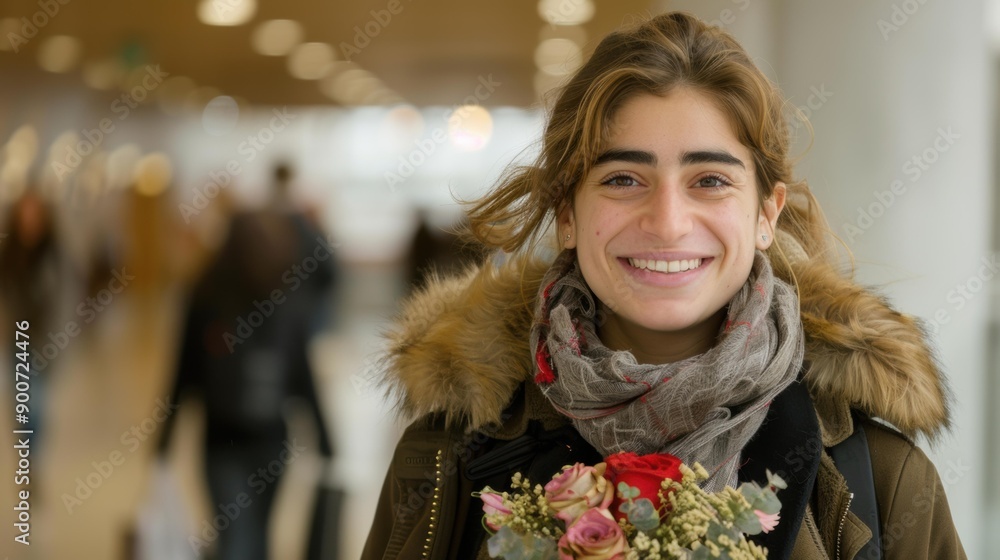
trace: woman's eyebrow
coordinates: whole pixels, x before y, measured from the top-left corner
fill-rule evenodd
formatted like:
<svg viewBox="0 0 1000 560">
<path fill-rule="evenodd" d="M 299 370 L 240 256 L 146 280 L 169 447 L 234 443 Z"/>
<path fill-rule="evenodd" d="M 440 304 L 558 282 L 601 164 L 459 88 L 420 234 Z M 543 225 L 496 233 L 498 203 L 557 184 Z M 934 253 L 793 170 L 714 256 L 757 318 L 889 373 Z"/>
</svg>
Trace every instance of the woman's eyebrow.
<svg viewBox="0 0 1000 560">
<path fill-rule="evenodd" d="M 687 165 L 705 163 L 718 163 L 736 166 L 746 169 L 744 162 L 735 156 L 724 150 L 716 150 L 714 151 L 696 151 L 684 152 L 681 157 L 681 165 Z"/>
<path fill-rule="evenodd" d="M 653 166 L 657 166 L 657 158 L 655 154 L 647 151 L 626 149 L 609 149 L 598 156 L 594 162 L 594 166 L 598 166 L 605 163 L 613 161 L 619 161 L 639 164 Z"/>
<path fill-rule="evenodd" d="M 656 166 L 658 162 L 657 155 L 649 151 L 629 149 L 616 149 L 607 150 L 599 155 L 595 161 L 594 166 L 614 161 L 618 161 L 652 166 Z M 681 164 L 686 165 L 705 163 L 718 163 L 736 166 L 746 169 L 744 162 L 725 150 L 701 150 L 684 152 L 680 158 Z"/>
</svg>

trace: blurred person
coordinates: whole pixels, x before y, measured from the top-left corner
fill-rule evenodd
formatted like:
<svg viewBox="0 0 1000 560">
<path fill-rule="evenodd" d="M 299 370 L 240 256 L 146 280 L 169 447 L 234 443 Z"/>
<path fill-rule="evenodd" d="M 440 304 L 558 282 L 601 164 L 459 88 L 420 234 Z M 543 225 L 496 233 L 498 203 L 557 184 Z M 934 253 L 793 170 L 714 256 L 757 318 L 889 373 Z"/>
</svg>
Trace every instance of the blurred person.
<svg viewBox="0 0 1000 560">
<path fill-rule="evenodd" d="M 219 536 L 215 543 L 216 559 L 266 559 L 269 516 L 282 472 L 303 449 L 289 437 L 285 416 L 290 398 L 302 398 L 315 421 L 320 455 L 329 461 L 333 453 L 307 354 L 308 342 L 315 332 L 317 302 L 330 289 L 330 271 L 320 272 L 332 264 L 332 252 L 306 249 L 300 224 L 280 210 L 269 209 L 235 214 L 219 253 L 193 290 L 184 324 L 176 376 L 171 398 L 174 403 L 187 393 L 197 393 L 206 405 L 205 471 L 213 505 L 239 503 L 244 496 L 251 501 Z M 177 414 L 173 414 L 165 425 L 159 447 L 161 456 L 166 453 Z M 302 272 L 317 264 L 310 275 Z M 326 253 L 324 261 L 315 255 Z"/>
<path fill-rule="evenodd" d="M 332 250 L 335 246 L 321 225 L 318 207 L 296 205 L 292 197 L 294 170 L 290 163 L 280 162 L 274 165 L 271 197 L 267 204 L 268 211 L 286 221 L 293 226 L 296 232 L 300 250 L 305 254 L 323 247 L 331 251 L 331 258 L 314 272 L 308 273 L 312 285 L 326 287 L 317 294 L 317 310 L 312 323 L 312 332 L 317 333 L 331 326 L 331 322 L 338 315 L 330 307 L 335 295 L 334 290 L 339 283 L 339 269 L 336 259 L 332 257 Z"/>
<path fill-rule="evenodd" d="M 135 278 L 130 281 L 129 291 L 139 308 L 139 317 L 146 319 L 151 306 L 171 291 L 177 289 L 184 280 L 185 260 L 191 257 L 181 251 L 182 230 L 174 194 L 172 165 L 167 157 L 161 153 L 153 152 L 139 159 L 135 166 L 132 182 L 121 194 L 121 207 L 123 228 L 117 241 L 120 252 L 120 264 Z"/>
<path fill-rule="evenodd" d="M 793 181 L 783 96 L 728 33 L 682 13 L 667 13 L 609 34 L 560 91 L 547 121 L 537 162 L 514 169 L 470 209 L 470 234 L 507 257 L 456 277 L 435 280 L 406 303 L 385 355 L 387 393 L 399 396 L 398 409 L 414 419 L 396 447 L 363 556 L 366 560 L 488 558 L 484 509 L 504 518 L 503 506 L 473 494 L 487 487 L 507 490 L 514 472 L 543 485 L 566 464 L 595 465 L 621 453 L 703 464 L 709 476 L 702 486 L 712 493 L 750 481 L 766 483 L 766 470 L 780 471 L 788 486 L 777 494 L 782 506 L 777 526 L 750 537 L 774 558 L 965 559 L 938 471 L 911 438 L 943 435 L 950 424 L 948 389 L 920 323 L 839 272 L 827 224 L 805 181 Z M 567 473 L 555 487 L 580 479 L 587 507 L 609 507 L 596 486 Z M 579 530 L 612 548 L 596 522 Z"/>
<path fill-rule="evenodd" d="M 16 428 L 33 430 L 32 441 L 33 450 L 40 446 L 47 391 L 54 365 L 63 358 L 63 352 L 71 342 L 72 334 L 65 331 L 69 308 L 68 301 L 77 278 L 72 264 L 60 242 L 56 222 L 55 208 L 30 187 L 8 207 L 6 222 L 6 237 L 0 240 L 0 305 L 3 309 L 4 325 L 1 330 L 5 341 L 14 341 L 13 322 L 28 321 L 30 385 L 28 405 L 28 422 Z M 21 361 L 12 353 L 12 363 L 17 365 Z M 15 367 L 11 367 L 12 379 Z"/>
<path fill-rule="evenodd" d="M 461 237 L 460 233 L 468 223 L 465 217 L 449 227 L 441 227 L 432 220 L 428 212 L 421 210 L 418 214 L 418 227 L 414 234 L 406 257 L 407 283 L 410 291 L 422 289 L 429 275 L 453 275 L 469 265 L 477 263 L 482 257 L 482 251 Z"/>
</svg>

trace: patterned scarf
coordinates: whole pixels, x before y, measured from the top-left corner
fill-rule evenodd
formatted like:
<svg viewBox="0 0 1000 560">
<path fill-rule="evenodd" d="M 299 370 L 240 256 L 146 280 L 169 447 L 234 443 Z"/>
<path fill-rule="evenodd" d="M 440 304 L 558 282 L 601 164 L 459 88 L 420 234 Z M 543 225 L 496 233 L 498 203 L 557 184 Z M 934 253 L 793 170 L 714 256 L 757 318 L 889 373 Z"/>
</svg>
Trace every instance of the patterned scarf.
<svg viewBox="0 0 1000 560">
<path fill-rule="evenodd" d="M 797 378 L 805 350 L 797 296 L 791 287 L 774 276 L 767 257 L 757 250 L 748 280 L 731 301 L 717 342 L 709 351 L 680 361 L 661 365 L 639 364 L 631 352 L 610 350 L 597 337 L 595 297 L 582 276 L 574 251 L 566 250 L 555 260 L 542 282 L 529 342 L 536 353 L 536 381 L 556 409 L 570 418 L 580 434 L 604 456 L 618 452 L 671 453 L 689 464 L 700 462 L 711 475 L 705 490 L 718 491 L 728 484 L 735 486 L 740 452 L 761 425 L 770 401 Z"/>
</svg>

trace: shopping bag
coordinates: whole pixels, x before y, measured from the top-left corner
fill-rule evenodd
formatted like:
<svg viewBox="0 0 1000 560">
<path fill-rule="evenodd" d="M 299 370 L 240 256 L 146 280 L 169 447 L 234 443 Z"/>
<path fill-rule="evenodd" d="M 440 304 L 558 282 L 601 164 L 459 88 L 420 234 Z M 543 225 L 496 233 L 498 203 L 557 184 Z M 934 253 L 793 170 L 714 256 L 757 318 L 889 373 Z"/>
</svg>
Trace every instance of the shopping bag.
<svg viewBox="0 0 1000 560">
<path fill-rule="evenodd" d="M 340 556 L 341 513 L 345 496 L 344 489 L 321 486 L 317 489 L 317 493 L 311 525 L 307 553 L 307 560 L 338 560 Z"/>
<path fill-rule="evenodd" d="M 193 535 L 189 529 L 189 514 L 181 498 L 181 492 L 177 479 L 164 462 L 158 461 L 153 469 L 145 503 L 140 507 L 136 521 L 133 557 L 137 560 L 196 560 L 199 556 L 189 542 Z"/>
</svg>

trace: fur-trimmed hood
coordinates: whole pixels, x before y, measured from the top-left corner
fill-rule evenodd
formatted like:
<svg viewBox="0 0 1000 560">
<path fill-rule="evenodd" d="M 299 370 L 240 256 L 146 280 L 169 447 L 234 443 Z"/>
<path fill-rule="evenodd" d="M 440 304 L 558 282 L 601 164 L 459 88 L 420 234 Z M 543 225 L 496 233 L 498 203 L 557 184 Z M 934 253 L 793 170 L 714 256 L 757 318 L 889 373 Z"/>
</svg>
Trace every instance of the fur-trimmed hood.
<svg viewBox="0 0 1000 560">
<path fill-rule="evenodd" d="M 432 276 L 425 287 L 405 302 L 399 316 L 387 335 L 390 345 L 383 359 L 389 393 L 398 399 L 401 412 L 409 417 L 442 411 L 450 420 L 463 422 L 475 429 L 498 421 L 518 386 L 533 376 L 533 357 L 528 340 L 539 284 L 550 263 L 539 260 L 520 260 L 499 265 L 489 262 L 453 277 Z M 850 407 L 887 421 L 911 437 L 919 433 L 933 438 L 949 425 L 948 392 L 925 336 L 915 319 L 892 309 L 884 299 L 840 276 L 830 266 L 810 260 L 795 265 L 805 332 L 807 370 L 804 377 L 818 409 L 825 445 L 833 445 L 851 434 Z"/>
</svg>

